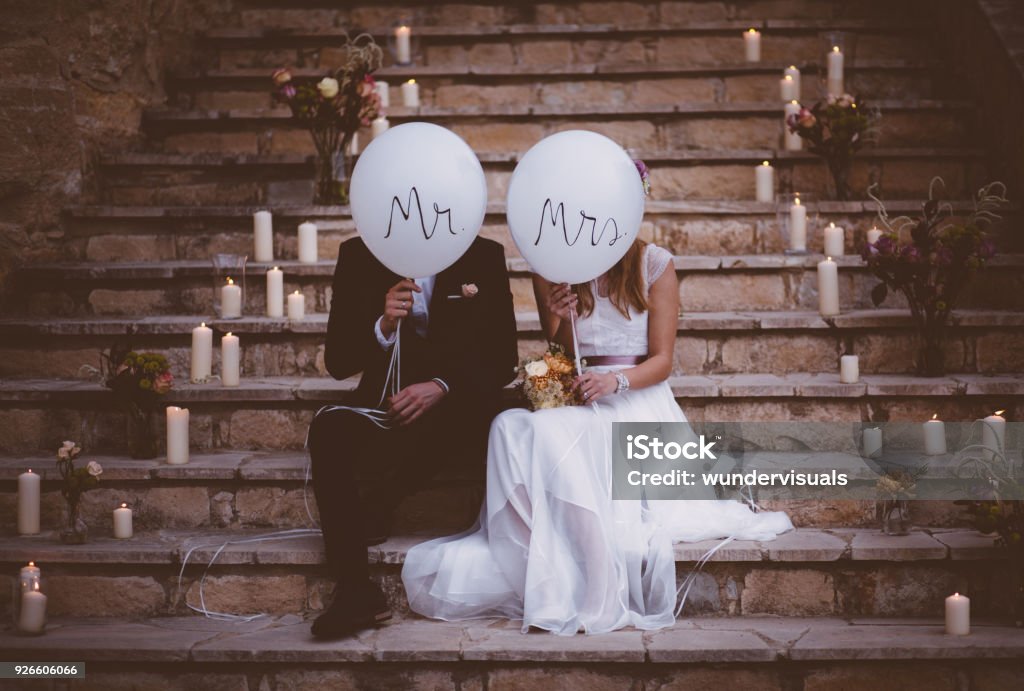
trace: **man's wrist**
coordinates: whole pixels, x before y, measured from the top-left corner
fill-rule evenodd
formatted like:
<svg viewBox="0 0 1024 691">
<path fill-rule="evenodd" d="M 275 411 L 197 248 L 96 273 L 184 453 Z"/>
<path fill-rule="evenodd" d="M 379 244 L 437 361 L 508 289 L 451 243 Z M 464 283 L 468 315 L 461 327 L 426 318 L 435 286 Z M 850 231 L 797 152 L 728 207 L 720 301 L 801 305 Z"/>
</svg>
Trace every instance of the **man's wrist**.
<svg viewBox="0 0 1024 691">
<path fill-rule="evenodd" d="M 438 377 L 434 377 L 431 381 L 437 385 L 441 389 L 443 394 L 447 394 L 450 393 L 450 388 L 448 384 L 442 379 Z"/>
</svg>

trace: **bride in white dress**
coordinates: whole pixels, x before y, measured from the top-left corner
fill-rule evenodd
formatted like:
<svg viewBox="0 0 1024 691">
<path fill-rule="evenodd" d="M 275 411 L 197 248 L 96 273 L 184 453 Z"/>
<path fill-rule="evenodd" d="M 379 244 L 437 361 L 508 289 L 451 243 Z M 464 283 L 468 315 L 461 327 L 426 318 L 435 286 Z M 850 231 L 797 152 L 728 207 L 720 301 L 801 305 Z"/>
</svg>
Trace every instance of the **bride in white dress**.
<svg viewBox="0 0 1024 691">
<path fill-rule="evenodd" d="M 674 623 L 677 592 L 673 542 L 723 538 L 768 540 L 793 527 L 785 513 L 757 513 L 739 502 L 720 500 L 648 501 L 611 499 L 611 422 L 686 422 L 666 380 L 671 372 L 678 315 L 678 283 L 669 251 L 637 240 L 620 262 L 600 278 L 573 291 L 535 276 L 534 285 L 545 335 L 572 350 L 569 310 L 576 309 L 580 354 L 588 363 L 578 385 L 589 404 L 530 412 L 522 408 L 505 411 L 492 422 L 488 448 L 486 497 L 476 526 L 461 534 L 422 543 L 409 550 L 402 574 L 412 611 L 444 621 L 501 616 L 522 621 L 522 631 L 535 627 L 560 634 L 607 632 L 631 625 L 643 629 L 658 629 Z"/>
</svg>

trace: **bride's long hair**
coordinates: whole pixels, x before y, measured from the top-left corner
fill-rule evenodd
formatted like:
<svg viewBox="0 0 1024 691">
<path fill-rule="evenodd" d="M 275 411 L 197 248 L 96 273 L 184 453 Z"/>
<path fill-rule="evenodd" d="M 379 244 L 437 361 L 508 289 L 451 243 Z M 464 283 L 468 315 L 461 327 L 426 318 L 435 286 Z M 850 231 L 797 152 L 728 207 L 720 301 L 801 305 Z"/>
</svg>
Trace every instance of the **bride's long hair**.
<svg viewBox="0 0 1024 691">
<path fill-rule="evenodd" d="M 627 251 L 623 258 L 604 274 L 609 300 L 627 319 L 631 319 L 630 308 L 642 313 L 648 309 L 647 291 L 643 275 L 644 250 L 647 243 L 638 237 Z M 588 316 L 593 312 L 595 301 L 592 286 L 594 282 L 573 285 L 578 297 L 578 308 L 580 316 Z"/>
</svg>

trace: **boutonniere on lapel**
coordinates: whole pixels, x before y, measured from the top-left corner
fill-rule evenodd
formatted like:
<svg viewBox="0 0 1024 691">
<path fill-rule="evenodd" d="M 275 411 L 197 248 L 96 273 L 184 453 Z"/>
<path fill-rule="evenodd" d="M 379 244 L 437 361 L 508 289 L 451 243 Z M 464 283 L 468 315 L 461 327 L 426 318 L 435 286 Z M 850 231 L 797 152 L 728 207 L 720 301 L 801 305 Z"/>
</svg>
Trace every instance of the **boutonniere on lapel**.
<svg viewBox="0 0 1024 691">
<path fill-rule="evenodd" d="M 459 299 L 470 299 L 475 297 L 479 293 L 479 289 L 477 285 L 473 283 L 469 283 L 467 284 L 462 284 L 460 294 L 449 295 L 448 299 L 454 300 Z"/>
</svg>

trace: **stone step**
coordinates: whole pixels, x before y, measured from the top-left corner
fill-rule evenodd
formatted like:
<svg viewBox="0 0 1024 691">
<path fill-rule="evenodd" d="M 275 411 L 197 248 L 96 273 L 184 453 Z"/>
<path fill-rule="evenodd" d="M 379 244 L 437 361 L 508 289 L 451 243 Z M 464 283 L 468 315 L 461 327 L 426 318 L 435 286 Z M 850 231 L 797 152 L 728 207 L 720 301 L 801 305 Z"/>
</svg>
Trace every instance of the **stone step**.
<svg viewBox="0 0 1024 691">
<path fill-rule="evenodd" d="M 327 313 L 317 313 L 296 324 L 260 316 L 224 321 L 201 315 L 138 317 L 97 317 L 56 320 L 50 318 L 0 319 L 0 378 L 79 377 L 83 363 L 97 365 L 110 343 L 133 329 L 133 348 L 166 355 L 176 376 L 185 376 L 189 370 L 191 330 L 202 320 L 219 333 L 230 331 L 242 337 L 242 369 L 250 376 L 326 376 L 322 351 L 327 328 Z M 795 372 L 835 373 L 840 353 L 857 352 L 862 373 L 910 373 L 915 371 L 916 338 L 909 311 L 892 309 L 850 311 L 827 321 L 814 312 L 685 312 L 679 321 L 675 350 L 675 371 L 714 374 L 761 372 L 784 374 Z M 1024 321 L 1024 311 L 964 310 L 953 314 L 947 342 L 948 369 L 960 372 L 1024 372 L 1024 353 L 1016 346 Z M 535 311 L 517 313 L 520 357 L 536 355 L 546 347 Z"/>
<path fill-rule="evenodd" d="M 798 529 L 769 542 L 735 541 L 718 550 L 700 572 L 696 586 L 691 589 L 684 614 L 703 618 L 726 615 L 737 621 L 756 615 L 879 617 L 942 616 L 944 597 L 954 590 L 971 594 L 973 617 L 1005 616 L 1005 604 L 999 600 L 1000 588 L 1006 584 L 1002 552 L 993 546 L 993 539 L 966 529 L 917 529 L 902 537 L 885 536 L 874 529 Z M 7 573 L 30 560 L 39 564 L 45 576 L 51 614 L 58 617 L 119 617 L 178 616 L 188 613 L 187 604 L 199 606 L 199 580 L 206 571 L 202 598 L 208 611 L 241 614 L 308 614 L 321 609 L 333 586 L 325 574 L 322 539 L 316 534 L 289 533 L 287 537 L 260 542 L 253 541 L 270 532 L 164 529 L 154 533 L 140 533 L 129 541 L 95 536 L 87 545 L 63 546 L 51 535 L 0 538 L 0 553 Z M 367 551 L 374 577 L 381 582 L 399 619 L 420 619 L 410 614 L 399 575 L 407 550 L 427 536 L 397 537 Z M 680 583 L 717 540 L 676 544 L 677 578 Z M 92 594 L 88 599 L 74 596 L 86 590 Z M 184 572 L 180 589 L 177 575 Z"/>
</svg>

